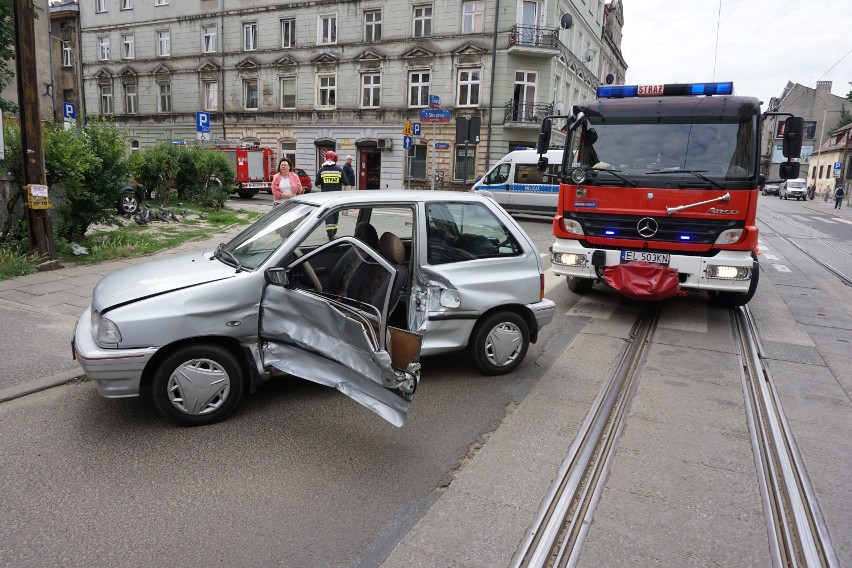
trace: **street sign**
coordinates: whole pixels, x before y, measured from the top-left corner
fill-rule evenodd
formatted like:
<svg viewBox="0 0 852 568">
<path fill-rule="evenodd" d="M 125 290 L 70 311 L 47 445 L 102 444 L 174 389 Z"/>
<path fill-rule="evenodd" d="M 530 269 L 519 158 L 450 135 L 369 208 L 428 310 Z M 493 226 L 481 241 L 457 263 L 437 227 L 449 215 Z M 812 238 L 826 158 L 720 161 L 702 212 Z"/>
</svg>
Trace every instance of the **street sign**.
<svg viewBox="0 0 852 568">
<path fill-rule="evenodd" d="M 450 122 L 450 109 L 420 109 L 420 122 Z"/>
<path fill-rule="evenodd" d="M 836 171 L 840 171 L 842 168 L 842 163 L 840 162 L 834 162 L 833 169 Z"/>
<path fill-rule="evenodd" d="M 197 132 L 201 133 L 205 132 L 210 133 L 210 115 L 208 112 L 198 111 L 196 114 L 196 128 Z"/>
<path fill-rule="evenodd" d="M 434 144 L 434 148 L 437 149 L 449 149 L 450 145 L 448 142 L 435 142 Z"/>
<path fill-rule="evenodd" d="M 197 139 L 201 141 L 207 141 L 211 140 L 211 136 L 209 131 L 205 132 L 197 132 Z"/>
<path fill-rule="evenodd" d="M 405 136 L 412 136 L 412 130 L 413 132 L 412 124 L 411 122 L 407 120 L 404 125 L 403 127 L 402 134 Z"/>
<path fill-rule="evenodd" d="M 432 108 L 440 108 L 441 104 L 439 95 L 431 95 L 430 93 L 429 98 L 429 107 Z"/>
<path fill-rule="evenodd" d="M 421 134 L 421 127 L 420 123 L 413 123 L 412 126 L 413 133 L 409 135 L 412 135 L 418 138 Z"/>
<path fill-rule="evenodd" d="M 76 120 L 76 108 L 74 104 L 67 102 L 63 102 L 63 117 L 68 120 Z"/>
<path fill-rule="evenodd" d="M 411 148 L 412 142 L 412 137 L 407 135 L 403 136 L 403 149 L 407 149 Z"/>
</svg>

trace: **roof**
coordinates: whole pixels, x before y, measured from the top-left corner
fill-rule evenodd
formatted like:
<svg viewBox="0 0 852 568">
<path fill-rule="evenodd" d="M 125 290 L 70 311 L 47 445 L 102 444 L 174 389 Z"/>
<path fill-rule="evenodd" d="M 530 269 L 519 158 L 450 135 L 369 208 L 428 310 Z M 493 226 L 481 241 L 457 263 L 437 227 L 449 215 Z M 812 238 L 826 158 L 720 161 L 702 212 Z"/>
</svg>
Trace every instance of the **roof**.
<svg viewBox="0 0 852 568">
<path fill-rule="evenodd" d="M 330 202 L 337 204 L 356 203 L 360 204 L 400 202 L 401 203 L 426 202 L 438 200 L 447 201 L 481 201 L 485 199 L 481 194 L 471 192 L 418 190 L 391 189 L 387 190 L 362 190 L 354 191 L 314 192 L 297 196 L 293 199 L 316 205 L 324 205 Z"/>
</svg>

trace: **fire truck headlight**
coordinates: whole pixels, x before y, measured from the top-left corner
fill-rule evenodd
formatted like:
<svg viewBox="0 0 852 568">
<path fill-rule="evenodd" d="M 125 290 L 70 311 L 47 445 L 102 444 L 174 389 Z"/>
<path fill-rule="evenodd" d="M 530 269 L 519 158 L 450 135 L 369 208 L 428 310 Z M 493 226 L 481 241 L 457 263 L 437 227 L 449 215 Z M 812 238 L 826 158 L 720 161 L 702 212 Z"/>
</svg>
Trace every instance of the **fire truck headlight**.
<svg viewBox="0 0 852 568">
<path fill-rule="evenodd" d="M 580 236 L 584 236 L 584 232 L 582 226 L 578 221 L 571 219 L 563 218 L 562 223 L 563 227 L 565 231 L 571 234 Z"/>
<path fill-rule="evenodd" d="M 730 229 L 722 232 L 716 240 L 714 244 L 734 244 L 738 242 L 741 238 L 743 233 L 743 229 Z"/>
<path fill-rule="evenodd" d="M 587 171 L 583 168 L 575 168 L 571 174 L 571 178 L 574 183 L 579 185 L 584 182 L 587 178 Z"/>
<path fill-rule="evenodd" d="M 587 258 L 585 254 L 565 253 L 552 253 L 551 258 L 552 263 L 567 266 L 585 267 L 587 264 Z"/>
<path fill-rule="evenodd" d="M 713 265 L 708 265 L 706 271 L 706 276 L 708 279 L 731 280 L 736 280 L 740 281 L 750 279 L 751 273 L 751 268 L 739 266 Z"/>
</svg>

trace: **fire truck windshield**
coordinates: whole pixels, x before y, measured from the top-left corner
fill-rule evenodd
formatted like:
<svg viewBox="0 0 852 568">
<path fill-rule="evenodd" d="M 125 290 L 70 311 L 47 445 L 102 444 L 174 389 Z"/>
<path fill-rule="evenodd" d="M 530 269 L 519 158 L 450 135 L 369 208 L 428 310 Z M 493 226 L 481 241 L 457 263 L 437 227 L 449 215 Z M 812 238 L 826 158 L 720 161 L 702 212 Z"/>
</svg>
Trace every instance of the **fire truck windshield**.
<svg viewBox="0 0 852 568">
<path fill-rule="evenodd" d="M 641 185 L 654 186 L 675 182 L 682 185 L 687 178 L 691 183 L 728 182 L 729 189 L 749 189 L 757 174 L 757 152 L 756 121 L 752 116 L 741 122 L 735 116 L 727 120 L 723 117 L 694 117 L 682 119 L 676 117 L 606 118 L 598 116 L 589 118 L 574 134 L 572 145 L 579 160 L 572 165 L 613 171 L 634 181 L 647 176 Z M 598 178 L 597 183 L 606 183 L 603 175 Z"/>
</svg>

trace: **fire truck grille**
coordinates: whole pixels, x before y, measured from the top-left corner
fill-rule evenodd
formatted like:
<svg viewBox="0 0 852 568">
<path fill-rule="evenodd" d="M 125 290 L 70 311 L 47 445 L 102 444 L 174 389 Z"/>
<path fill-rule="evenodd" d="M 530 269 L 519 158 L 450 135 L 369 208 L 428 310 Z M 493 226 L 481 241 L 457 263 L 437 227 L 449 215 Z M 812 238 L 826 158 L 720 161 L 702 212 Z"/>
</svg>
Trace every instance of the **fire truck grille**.
<svg viewBox="0 0 852 568">
<path fill-rule="evenodd" d="M 710 219 L 689 219 L 681 217 L 662 217 L 588 214 L 575 212 L 565 212 L 566 218 L 572 218 L 580 222 L 587 237 L 595 237 L 640 240 L 655 242 L 671 242 L 703 244 L 713 244 L 724 230 L 744 227 L 744 220 Z"/>
</svg>

